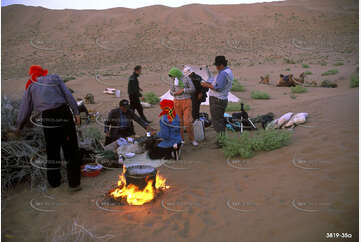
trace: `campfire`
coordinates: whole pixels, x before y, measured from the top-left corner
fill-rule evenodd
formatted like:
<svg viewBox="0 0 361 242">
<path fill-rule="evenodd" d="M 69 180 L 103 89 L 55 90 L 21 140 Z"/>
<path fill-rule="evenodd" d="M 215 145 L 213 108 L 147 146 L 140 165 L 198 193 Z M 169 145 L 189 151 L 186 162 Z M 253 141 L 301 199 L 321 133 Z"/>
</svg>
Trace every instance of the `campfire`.
<svg viewBox="0 0 361 242">
<path fill-rule="evenodd" d="M 108 196 L 113 199 L 120 202 L 126 201 L 130 205 L 142 205 L 151 201 L 152 201 L 164 191 L 170 188 L 166 184 L 166 179 L 159 175 L 156 169 L 150 166 L 138 165 L 133 167 L 124 168 L 122 173 L 119 177 L 118 183 L 116 187 L 108 192 Z"/>
</svg>

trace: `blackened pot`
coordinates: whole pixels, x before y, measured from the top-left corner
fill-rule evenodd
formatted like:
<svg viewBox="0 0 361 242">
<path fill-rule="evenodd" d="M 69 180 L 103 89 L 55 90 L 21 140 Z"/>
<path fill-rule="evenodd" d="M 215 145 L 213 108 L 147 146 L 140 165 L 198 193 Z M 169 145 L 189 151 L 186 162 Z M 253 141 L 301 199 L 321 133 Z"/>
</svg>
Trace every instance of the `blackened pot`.
<svg viewBox="0 0 361 242">
<path fill-rule="evenodd" d="M 155 188 L 157 169 L 151 166 L 143 165 L 134 165 L 136 166 L 131 166 L 126 168 L 125 177 L 127 186 L 131 184 L 135 185 L 140 189 L 138 190 L 143 190 L 146 186 L 149 180 L 153 180 L 153 187 Z"/>
</svg>

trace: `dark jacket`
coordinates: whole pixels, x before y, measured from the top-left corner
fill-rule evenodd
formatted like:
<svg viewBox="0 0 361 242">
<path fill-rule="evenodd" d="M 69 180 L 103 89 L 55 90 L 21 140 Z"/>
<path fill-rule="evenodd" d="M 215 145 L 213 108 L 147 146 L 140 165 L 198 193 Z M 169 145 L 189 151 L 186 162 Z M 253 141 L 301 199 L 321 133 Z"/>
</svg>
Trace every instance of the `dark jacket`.
<svg viewBox="0 0 361 242">
<path fill-rule="evenodd" d="M 140 76 L 134 72 L 133 73 L 129 78 L 128 87 L 128 95 L 131 96 L 136 97 L 140 97 L 143 95 L 140 92 L 138 76 Z"/>
<path fill-rule="evenodd" d="M 194 85 L 196 90 L 193 95 L 198 96 L 199 93 L 202 93 L 203 95 L 201 100 L 199 101 L 203 102 L 206 101 L 207 93 L 209 89 L 201 86 L 202 77 L 194 73 L 193 73 L 190 77 Z"/>
<path fill-rule="evenodd" d="M 109 136 L 115 139 L 117 139 L 121 137 L 128 137 L 135 134 L 132 120 L 134 120 L 135 121 L 145 129 L 149 125 L 133 112 L 133 110 L 129 109 L 126 113 L 123 113 L 119 108 L 115 108 L 109 112 L 108 119 L 103 123 L 105 124 L 104 128 L 104 132 L 107 133 L 110 128 Z"/>
</svg>

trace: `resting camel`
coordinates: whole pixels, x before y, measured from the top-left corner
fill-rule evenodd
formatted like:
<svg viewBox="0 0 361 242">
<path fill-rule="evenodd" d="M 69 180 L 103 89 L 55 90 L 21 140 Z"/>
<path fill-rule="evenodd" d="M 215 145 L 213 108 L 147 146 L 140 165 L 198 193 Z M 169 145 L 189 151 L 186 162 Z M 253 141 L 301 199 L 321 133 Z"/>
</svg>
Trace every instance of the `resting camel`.
<svg viewBox="0 0 361 242">
<path fill-rule="evenodd" d="M 275 86 L 280 87 L 290 87 L 298 85 L 302 85 L 304 82 L 305 73 L 301 73 L 299 77 L 300 78 L 297 78 L 293 77 L 293 74 L 288 75 L 284 76 L 283 74 L 280 74 L 280 79 L 277 85 Z"/>
<path fill-rule="evenodd" d="M 261 79 L 259 83 L 262 84 L 270 85 L 268 84 L 270 84 L 269 80 L 269 76 L 267 74 L 264 78 L 263 76 L 260 77 Z"/>
<path fill-rule="evenodd" d="M 299 77 L 299 78 L 294 77 L 294 80 L 299 83 L 304 83 L 304 80 L 305 76 L 304 72 L 302 72 Z"/>
</svg>

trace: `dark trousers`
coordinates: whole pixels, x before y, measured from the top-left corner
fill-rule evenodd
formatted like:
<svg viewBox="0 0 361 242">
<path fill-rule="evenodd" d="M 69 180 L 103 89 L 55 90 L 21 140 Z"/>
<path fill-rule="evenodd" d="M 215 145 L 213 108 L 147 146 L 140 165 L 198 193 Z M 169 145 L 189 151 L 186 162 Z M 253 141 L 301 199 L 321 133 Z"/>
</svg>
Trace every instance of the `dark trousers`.
<svg viewBox="0 0 361 242">
<path fill-rule="evenodd" d="M 149 155 L 150 159 L 172 159 L 172 152 L 174 151 L 173 147 L 165 148 L 157 146 L 153 146 L 149 151 Z"/>
<path fill-rule="evenodd" d="M 60 148 L 62 148 L 67 166 L 67 174 L 69 185 L 69 187 L 75 187 L 80 185 L 80 164 L 81 164 L 76 131 L 72 114 L 66 104 L 58 108 L 44 111 L 42 114 L 42 123 L 45 127 L 43 128 L 45 137 L 47 157 L 47 176 L 49 184 L 53 187 L 58 187 L 61 183 L 61 176 L 60 169 L 61 163 Z"/>
<path fill-rule="evenodd" d="M 199 118 L 199 115 L 201 102 L 198 97 L 198 93 L 194 93 L 192 96 L 192 116 L 193 120 L 195 120 Z"/>
<path fill-rule="evenodd" d="M 131 136 L 135 134 L 134 131 L 134 127 L 132 122 L 131 125 L 129 128 L 120 129 L 122 128 L 116 128 L 111 127 L 110 134 L 110 136 L 106 136 L 105 139 L 105 144 L 103 145 L 107 145 L 119 139 L 120 138 L 126 138 Z M 112 132 L 114 128 L 115 129 L 116 129 L 116 132 Z"/>
<path fill-rule="evenodd" d="M 104 144 L 105 146 L 109 144 L 110 144 L 118 139 L 118 138 L 113 137 L 109 136 L 106 136 L 105 139 L 105 143 Z"/>
<path fill-rule="evenodd" d="M 225 123 L 224 114 L 228 103 L 228 99 L 219 99 L 213 96 L 210 96 L 209 98 L 210 106 L 210 110 L 212 122 L 214 128 L 217 133 L 224 133 L 225 131 Z"/>
<path fill-rule="evenodd" d="M 140 119 L 141 117 L 144 121 L 148 121 L 147 120 L 144 114 L 143 108 L 140 101 L 139 97 L 130 95 L 129 97 L 130 103 L 130 108 L 135 111 L 136 109 L 137 111 L 140 116 Z"/>
</svg>

